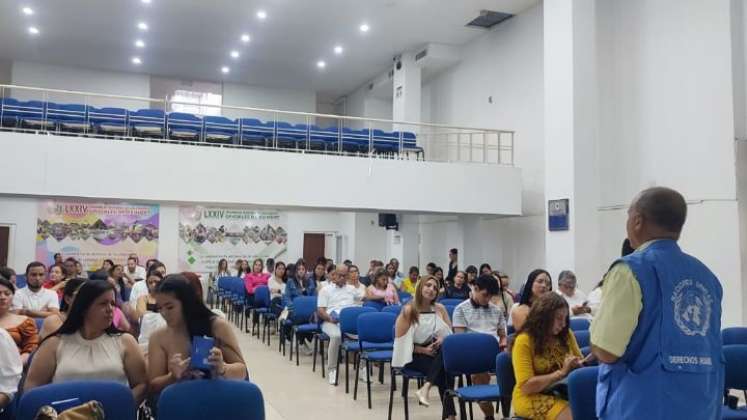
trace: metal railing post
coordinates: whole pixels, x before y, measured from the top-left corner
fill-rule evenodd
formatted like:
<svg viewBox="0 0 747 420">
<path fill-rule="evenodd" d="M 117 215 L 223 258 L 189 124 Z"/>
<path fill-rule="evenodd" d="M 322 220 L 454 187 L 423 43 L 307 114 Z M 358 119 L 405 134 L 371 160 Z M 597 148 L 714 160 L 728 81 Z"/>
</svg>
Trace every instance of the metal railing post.
<svg viewBox="0 0 747 420">
<path fill-rule="evenodd" d="M 305 150 L 310 150 L 310 134 L 311 136 L 310 130 L 311 132 L 310 123 L 310 118 L 307 114 L 306 119 L 306 146 Z"/>
<path fill-rule="evenodd" d="M 273 148 L 276 149 L 278 148 L 278 129 L 277 125 L 278 121 L 278 117 L 277 112 L 274 112 L 273 115 L 274 128 L 273 129 Z"/>
</svg>

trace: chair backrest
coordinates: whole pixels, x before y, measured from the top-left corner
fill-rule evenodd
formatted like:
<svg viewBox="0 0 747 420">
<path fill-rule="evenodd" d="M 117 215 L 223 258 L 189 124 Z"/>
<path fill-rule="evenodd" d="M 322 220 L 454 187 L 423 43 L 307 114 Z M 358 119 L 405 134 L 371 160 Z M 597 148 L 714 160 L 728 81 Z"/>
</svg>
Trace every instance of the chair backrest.
<svg viewBox="0 0 747 420">
<path fill-rule="evenodd" d="M 454 311 L 456 307 L 456 305 L 444 305 L 450 320 L 452 320 Z"/>
<path fill-rule="evenodd" d="M 19 403 L 17 419 L 28 420 L 34 419 L 40 407 L 58 401 L 68 400 L 77 398 L 80 404 L 94 400 L 98 401 L 103 405 L 107 420 L 131 420 L 136 418 L 136 405 L 131 390 L 126 386 L 115 382 L 105 381 L 73 381 L 46 385 L 33 389 L 24 394 Z"/>
<path fill-rule="evenodd" d="M 377 312 L 374 308 L 363 306 L 357 306 L 353 307 L 348 307 L 343 309 L 340 313 L 339 317 L 341 333 L 344 335 L 358 335 L 357 322 L 358 317 L 362 314 L 369 312 Z"/>
<path fill-rule="evenodd" d="M 257 307 L 268 308 L 270 305 L 270 294 L 269 287 L 265 285 L 260 285 L 262 286 L 257 286 L 254 290 L 254 306 Z"/>
<path fill-rule="evenodd" d="M 412 300 L 412 296 L 410 293 L 402 291 L 398 291 L 398 296 L 401 303 L 403 305 Z"/>
<path fill-rule="evenodd" d="M 393 331 L 393 327 L 396 321 L 397 316 L 393 313 L 379 312 L 368 312 L 360 314 L 357 320 L 358 336 L 360 342 L 377 343 L 387 343 L 394 340 Z"/>
<path fill-rule="evenodd" d="M 495 367 L 496 358 L 499 351 L 499 344 L 497 338 L 491 334 L 473 333 L 452 334 L 445 338 L 442 347 L 445 372 L 452 375 L 474 374 L 492 371 Z"/>
<path fill-rule="evenodd" d="M 504 352 L 500 352 L 496 358 L 496 373 L 497 383 L 499 387 L 499 392 L 502 397 L 511 397 L 516 383 L 512 362 L 511 354 Z"/>
<path fill-rule="evenodd" d="M 726 328 L 721 331 L 722 343 L 724 345 L 747 344 L 747 327 L 729 327 L 731 328 Z"/>
<path fill-rule="evenodd" d="M 254 384 L 246 381 L 232 380 L 197 380 L 184 382 L 168 386 L 162 393 L 158 402 L 158 420 L 202 420 L 206 419 L 217 420 L 265 420 L 263 396 L 260 389 Z"/>
<path fill-rule="evenodd" d="M 590 332 L 587 330 L 581 330 L 579 331 L 573 331 L 577 343 L 580 348 L 590 346 Z"/>
<path fill-rule="evenodd" d="M 399 315 L 402 309 L 402 305 L 389 305 L 384 307 L 381 311 L 381 312 L 392 313 L 396 315 Z"/>
<path fill-rule="evenodd" d="M 733 345 L 725 345 L 722 349 L 725 360 L 725 389 L 747 390 L 747 345 L 741 344 L 735 344 Z"/>
<path fill-rule="evenodd" d="M 363 306 L 372 308 L 376 310 L 376 311 L 380 311 L 386 306 L 383 302 L 375 301 L 364 301 Z"/>
<path fill-rule="evenodd" d="M 578 319 L 571 319 L 570 322 L 570 329 L 573 331 L 578 331 L 589 330 L 590 325 L 590 321 L 586 319 L 576 318 Z"/>
<path fill-rule="evenodd" d="M 293 302 L 292 321 L 296 324 L 310 322 L 310 319 L 317 309 L 317 296 L 298 296 Z"/>
<path fill-rule="evenodd" d="M 450 305 L 456 306 L 463 302 L 466 299 L 447 298 L 443 298 L 438 301 L 438 302 L 445 306 Z"/>
<path fill-rule="evenodd" d="M 583 367 L 572 372 L 568 377 L 568 386 L 569 400 L 574 420 L 596 420 L 596 391 L 598 372 L 598 367 Z"/>
<path fill-rule="evenodd" d="M 22 288 L 27 286 L 27 279 L 25 274 L 17 274 L 16 277 L 16 287 L 18 288 Z"/>
</svg>

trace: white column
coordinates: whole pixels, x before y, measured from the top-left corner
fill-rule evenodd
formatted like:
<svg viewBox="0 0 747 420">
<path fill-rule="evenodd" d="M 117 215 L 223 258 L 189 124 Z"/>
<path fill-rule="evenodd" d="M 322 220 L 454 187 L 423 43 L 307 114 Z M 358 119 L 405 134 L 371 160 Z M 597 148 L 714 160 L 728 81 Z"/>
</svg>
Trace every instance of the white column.
<svg viewBox="0 0 747 420">
<path fill-rule="evenodd" d="M 421 69 L 415 62 L 414 53 L 407 52 L 402 54 L 400 60 L 394 63 L 393 88 L 393 120 L 400 121 L 421 122 Z M 412 127 L 408 128 L 412 132 Z"/>
<path fill-rule="evenodd" d="M 551 232 L 546 227 L 545 240 L 546 267 L 555 280 L 560 270 L 569 269 L 576 271 L 581 287 L 588 290 L 598 279 L 597 251 L 599 238 L 597 212 L 599 188 L 596 169 L 596 147 L 597 118 L 596 113 L 595 10 L 595 0 L 546 0 L 544 4 L 545 144 L 545 176 L 546 200 L 568 198 L 570 204 L 569 231 Z"/>
</svg>

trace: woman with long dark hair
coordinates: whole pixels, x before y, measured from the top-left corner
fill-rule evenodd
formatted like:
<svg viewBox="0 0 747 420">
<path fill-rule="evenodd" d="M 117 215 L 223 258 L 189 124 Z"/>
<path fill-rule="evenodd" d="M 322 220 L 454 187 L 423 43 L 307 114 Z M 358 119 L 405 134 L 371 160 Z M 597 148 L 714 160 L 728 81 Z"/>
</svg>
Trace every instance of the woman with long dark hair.
<svg viewBox="0 0 747 420">
<path fill-rule="evenodd" d="M 305 295 L 312 296 L 317 295 L 323 284 L 327 281 L 326 275 L 326 263 L 319 261 L 315 266 L 314 271 L 305 283 Z"/>
<path fill-rule="evenodd" d="M 213 337 L 215 346 L 209 352 L 208 362 L 212 368 L 210 373 L 211 377 L 221 377 L 231 379 L 244 379 L 247 375 L 246 367 L 235 335 L 229 324 L 210 310 L 198 296 L 194 288 L 182 274 L 173 274 L 167 276 L 157 287 L 155 296 L 161 314 L 166 321 L 167 327 L 154 332 L 150 337 L 148 355 L 150 392 L 156 396 L 167 386 L 196 373 L 190 369 L 192 342 L 195 337 Z"/>
<path fill-rule="evenodd" d="M 531 307 L 534 300 L 552 290 L 552 280 L 550 275 L 545 269 L 535 269 L 530 273 L 521 293 L 521 300 L 511 309 L 510 318 L 510 323 L 517 331 L 521 329 L 529 313 Z"/>
<path fill-rule="evenodd" d="M 43 339 L 55 331 L 60 328 L 66 318 L 74 297 L 78 290 L 78 288 L 87 280 L 80 278 L 74 278 L 67 281 L 63 290 L 63 297 L 60 304 L 60 311 L 58 314 L 54 314 L 44 319 L 40 334 L 40 338 Z"/>
<path fill-rule="evenodd" d="M 228 265 L 228 261 L 224 258 L 223 258 L 219 260 L 218 266 L 215 274 L 214 277 L 216 279 L 223 277 L 227 277 L 231 276 L 231 274 Z"/>
<path fill-rule="evenodd" d="M 567 377 L 570 372 L 582 365 L 582 356 L 574 335 L 569 328 L 569 309 L 565 299 L 555 293 L 545 293 L 534 302 L 523 326 L 516 337 L 511 353 L 516 381 L 516 385 L 513 391 L 513 401 L 516 414 L 526 418 L 556 420 L 571 420 L 572 416 L 568 402 L 558 397 L 542 393 L 548 388 Z"/>
<path fill-rule="evenodd" d="M 112 325 L 115 305 L 115 291 L 113 286 L 105 281 L 87 281 L 80 286 L 66 317 L 60 328 L 44 339 L 31 364 L 24 388 L 24 392 L 45 384 L 81 380 L 106 380 L 118 382 L 130 387 L 137 405 L 144 399 L 147 379 L 145 361 L 134 338 L 128 334 L 123 334 Z"/>
<path fill-rule="evenodd" d="M 497 271 L 493 271 L 492 275 L 498 283 L 499 289 L 499 293 L 492 298 L 492 303 L 493 303 L 500 307 L 506 320 L 507 320 L 514 304 L 514 300 L 512 295 L 506 288 L 504 284 L 501 279 L 501 273 Z"/>
</svg>

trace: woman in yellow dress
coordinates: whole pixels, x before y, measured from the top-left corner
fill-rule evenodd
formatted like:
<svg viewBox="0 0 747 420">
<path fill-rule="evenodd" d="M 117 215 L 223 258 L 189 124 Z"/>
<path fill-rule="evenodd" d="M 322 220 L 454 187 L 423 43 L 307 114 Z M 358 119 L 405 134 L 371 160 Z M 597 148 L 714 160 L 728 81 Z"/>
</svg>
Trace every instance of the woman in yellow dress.
<svg viewBox="0 0 747 420">
<path fill-rule="evenodd" d="M 574 335 L 569 329 L 569 309 L 564 299 L 556 293 L 546 293 L 534 302 L 522 330 L 517 334 L 512 351 L 512 359 L 516 381 L 516 385 L 513 392 L 513 401 L 516 415 L 536 420 L 573 420 L 568 402 L 556 396 L 543 392 L 556 383 L 564 379 L 573 370 L 582 365 L 582 356 Z"/>
</svg>

